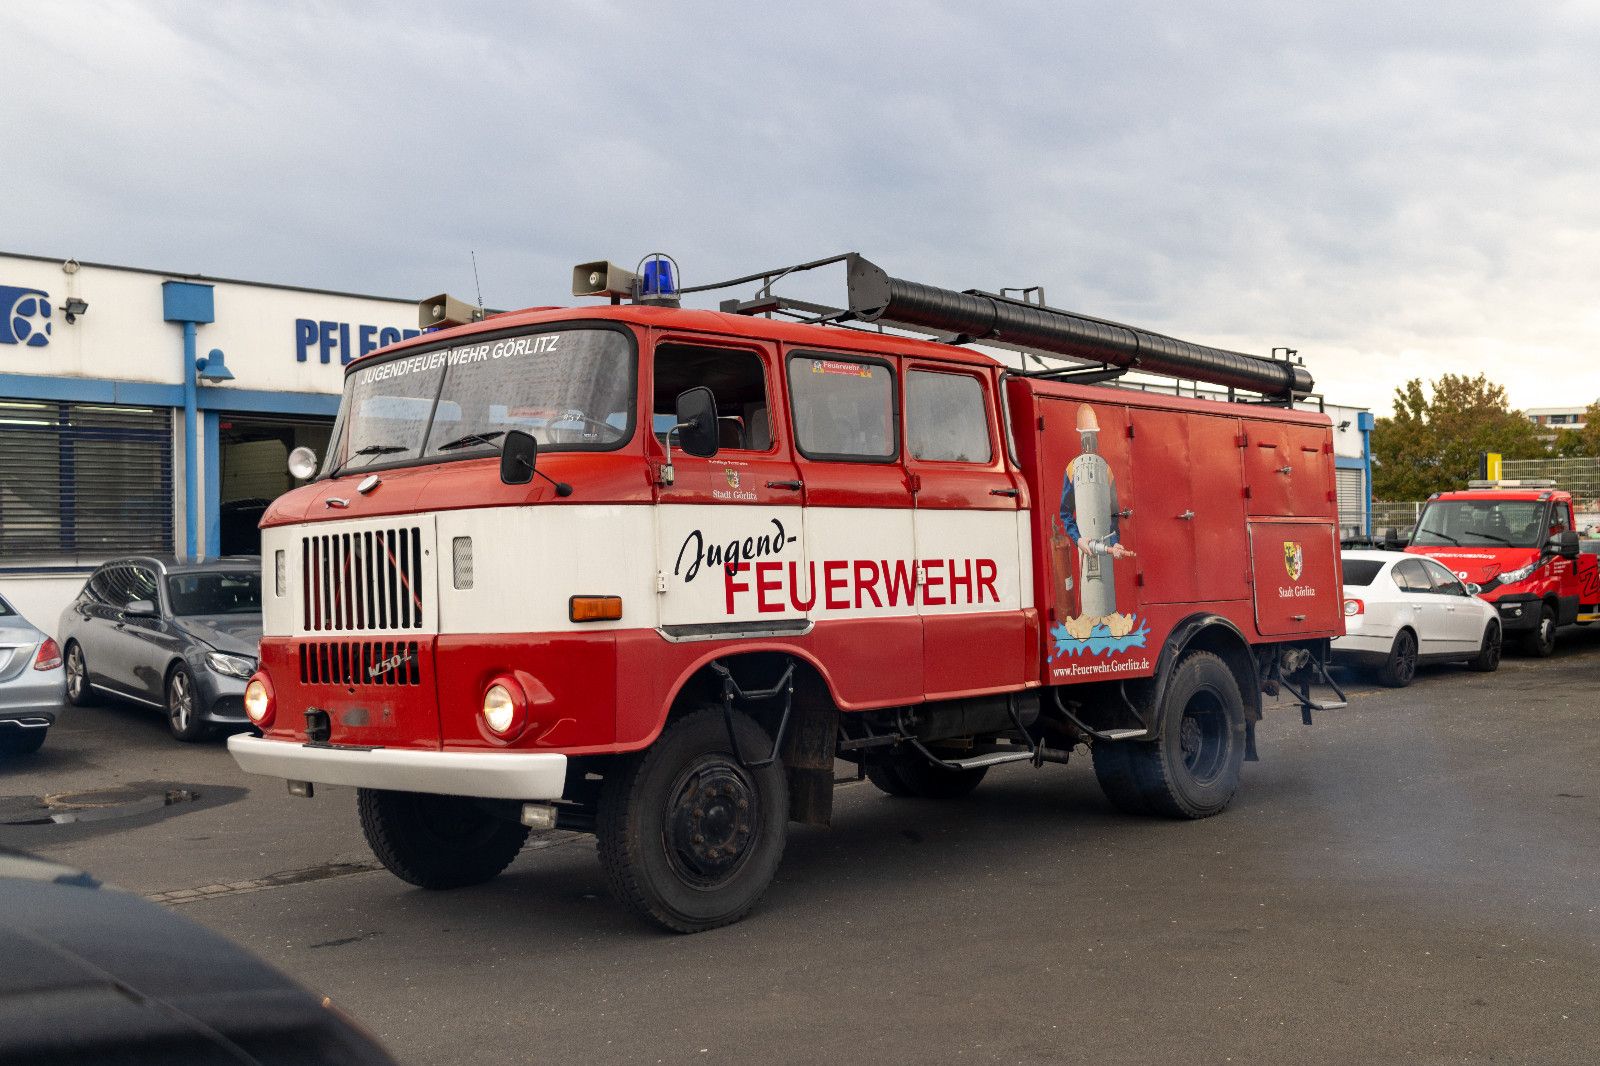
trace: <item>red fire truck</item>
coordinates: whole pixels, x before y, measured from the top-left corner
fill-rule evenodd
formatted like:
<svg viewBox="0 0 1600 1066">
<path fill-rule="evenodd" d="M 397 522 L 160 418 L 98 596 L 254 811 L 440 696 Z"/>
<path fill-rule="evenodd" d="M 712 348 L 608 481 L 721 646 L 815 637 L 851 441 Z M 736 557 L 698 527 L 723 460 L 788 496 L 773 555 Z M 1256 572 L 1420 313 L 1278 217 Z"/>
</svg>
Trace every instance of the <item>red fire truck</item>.
<svg viewBox="0 0 1600 1066">
<path fill-rule="evenodd" d="M 1432 557 L 1450 569 L 1481 597 L 1497 606 L 1504 635 L 1519 637 L 1524 652 L 1542 658 L 1554 652 L 1557 627 L 1600 620 L 1600 559 L 1591 551 L 1581 551 L 1580 535 L 1575 526 L 1572 496 L 1548 480 L 1487 480 L 1470 482 L 1468 490 L 1434 493 L 1425 504 L 1406 550 Z"/>
<path fill-rule="evenodd" d="M 575 270 L 574 294 L 611 297 L 608 305 L 481 315 L 444 297 L 423 303 L 427 334 L 351 363 L 329 457 L 293 460 L 311 483 L 278 499 L 263 517 L 264 639 L 245 705 L 262 734 L 229 740 L 238 764 L 310 797 L 317 783 L 356 786 L 361 824 L 376 855 L 397 876 L 428 889 L 482 883 L 510 863 L 533 826 L 595 832 L 609 885 L 626 906 L 672 930 L 699 931 L 743 917 L 776 872 L 789 822 L 828 824 L 838 759 L 892 796 L 960 797 L 1002 762 L 1060 763 L 1084 745 L 1107 797 L 1125 812 L 1194 819 L 1220 813 L 1234 796 L 1267 693 L 1289 690 L 1310 720 L 1312 682 L 1324 683 L 1327 641 L 1342 632 L 1340 565 L 1330 420 L 1292 407 L 1313 385 L 1303 365 L 1211 348 L 993 293 L 948 291 L 903 280 L 853 254 L 803 265 L 845 264 L 850 306 L 836 310 L 772 295 L 776 271 L 723 284 L 763 283 L 756 296 L 714 312 L 680 307 L 670 259 L 649 259 L 637 273 L 592 263 Z M 1223 384 L 1241 403 L 1171 397 L 1110 385 L 1126 368 Z M 968 341 L 1073 356 L 1075 369 L 1011 371 Z"/>
</svg>

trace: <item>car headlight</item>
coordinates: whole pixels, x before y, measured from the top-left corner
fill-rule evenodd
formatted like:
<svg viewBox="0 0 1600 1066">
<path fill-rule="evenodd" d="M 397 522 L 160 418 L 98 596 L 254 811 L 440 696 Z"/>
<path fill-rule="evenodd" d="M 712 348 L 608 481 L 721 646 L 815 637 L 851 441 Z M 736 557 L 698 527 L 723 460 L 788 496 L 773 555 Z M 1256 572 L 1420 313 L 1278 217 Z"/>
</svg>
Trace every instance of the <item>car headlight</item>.
<svg viewBox="0 0 1600 1066">
<path fill-rule="evenodd" d="M 247 681 L 256 671 L 256 662 L 249 658 L 217 652 L 206 653 L 206 661 L 209 668 L 217 673 Z"/>
<path fill-rule="evenodd" d="M 502 676 L 491 683 L 485 690 L 480 714 L 483 727 L 492 739 L 502 743 L 511 741 L 525 727 L 527 700 L 522 687 L 510 677 Z"/>
<path fill-rule="evenodd" d="M 1513 571 L 1500 574 L 1499 578 L 1500 584 L 1513 584 L 1526 579 L 1538 568 L 1539 562 L 1535 561 Z"/>
</svg>

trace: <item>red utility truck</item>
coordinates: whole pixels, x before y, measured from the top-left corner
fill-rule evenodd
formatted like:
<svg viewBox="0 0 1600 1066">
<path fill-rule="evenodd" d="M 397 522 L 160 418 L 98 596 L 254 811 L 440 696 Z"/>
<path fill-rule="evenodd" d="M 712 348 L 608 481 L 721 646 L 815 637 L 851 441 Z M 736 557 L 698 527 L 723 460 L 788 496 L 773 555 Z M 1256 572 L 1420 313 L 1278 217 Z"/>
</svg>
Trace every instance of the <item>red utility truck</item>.
<svg viewBox="0 0 1600 1066">
<path fill-rule="evenodd" d="M 500 873 L 535 826 L 594 831 L 610 886 L 629 908 L 673 930 L 696 931 L 739 919 L 754 904 L 779 865 L 788 821 L 828 824 L 838 758 L 893 796 L 960 797 L 1001 762 L 1060 763 L 1085 744 L 1105 794 L 1124 811 L 1191 819 L 1219 813 L 1233 798 L 1266 693 L 1286 684 L 1310 715 L 1312 681 L 1324 682 L 1327 642 L 1343 630 L 1330 420 L 1290 406 L 1313 385 L 1303 365 L 1205 347 L 1001 296 L 906 283 L 853 255 L 817 262 L 848 267 L 850 307 L 836 310 L 773 297 L 770 273 L 756 298 L 712 311 L 680 309 L 665 259 L 632 274 L 602 262 L 577 269 L 573 294 L 611 296 L 610 305 L 486 316 L 445 299 L 424 302 L 424 320 L 461 322 L 352 362 L 329 456 L 316 480 L 277 499 L 263 518 L 264 641 L 245 704 L 263 734 L 229 740 L 238 764 L 309 796 L 317 783 L 357 786 L 360 820 L 375 854 L 400 878 L 430 889 L 479 883 Z M 1106 384 L 1128 367 L 1220 383 L 1251 403 L 1164 397 Z M 981 340 L 1096 361 L 1085 368 L 1020 374 L 962 343 Z M 865 322 L 942 335 L 934 342 L 861 327 Z"/>
<path fill-rule="evenodd" d="M 1551 480 L 1470 481 L 1468 490 L 1436 493 L 1426 502 L 1406 550 L 1435 558 L 1497 607 L 1505 636 L 1518 636 L 1526 653 L 1543 657 L 1554 652 L 1557 627 L 1600 620 L 1600 561 L 1593 552 L 1581 551 L 1580 534 L 1575 530 L 1571 493 L 1556 489 Z"/>
</svg>

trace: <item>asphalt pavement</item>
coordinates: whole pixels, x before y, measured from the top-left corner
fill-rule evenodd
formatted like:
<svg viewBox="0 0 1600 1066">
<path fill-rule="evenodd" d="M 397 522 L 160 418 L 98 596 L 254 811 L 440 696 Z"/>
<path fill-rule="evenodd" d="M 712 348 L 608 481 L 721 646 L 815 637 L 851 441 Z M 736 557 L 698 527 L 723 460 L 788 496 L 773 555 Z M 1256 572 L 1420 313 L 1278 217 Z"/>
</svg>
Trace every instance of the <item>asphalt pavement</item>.
<svg viewBox="0 0 1600 1066">
<path fill-rule="evenodd" d="M 238 941 L 341 1006 L 406 1064 L 513 1062 L 1075 1062 L 1114 1063 L 1593 1062 L 1600 1058 L 1600 698 L 1600 626 L 1567 631 L 1552 660 L 1507 659 L 1496 675 L 1427 667 L 1405 691 L 1353 684 L 1351 705 L 1304 727 L 1290 706 L 1270 708 L 1236 803 L 1222 816 L 1193 824 L 1125 817 L 1103 801 L 1086 758 L 1066 767 L 1000 767 L 965 801 L 889 799 L 864 782 L 840 787 L 832 830 L 794 827 L 778 880 L 745 922 L 698 936 L 669 936 L 637 923 L 608 898 L 591 837 L 538 835 L 505 875 L 485 886 L 440 894 L 415 890 L 377 867 L 359 832 L 351 789 L 322 788 L 313 801 L 288 796 L 282 783 L 240 774 L 220 743 L 179 745 L 153 712 L 125 706 L 68 709 L 39 755 L 0 764 L 0 844 L 73 865 L 162 903 Z"/>
</svg>

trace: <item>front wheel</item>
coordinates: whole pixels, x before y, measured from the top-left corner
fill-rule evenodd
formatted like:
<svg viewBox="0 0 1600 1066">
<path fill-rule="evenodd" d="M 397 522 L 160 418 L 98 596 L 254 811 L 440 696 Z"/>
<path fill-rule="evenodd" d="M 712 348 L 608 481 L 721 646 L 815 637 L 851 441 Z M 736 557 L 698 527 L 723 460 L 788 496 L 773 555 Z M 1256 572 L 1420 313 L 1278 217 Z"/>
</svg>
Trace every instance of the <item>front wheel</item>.
<svg viewBox="0 0 1600 1066">
<path fill-rule="evenodd" d="M 1492 672 L 1497 670 L 1500 662 L 1502 646 L 1502 637 L 1498 623 L 1491 621 L 1485 629 L 1478 654 L 1466 663 L 1470 669 L 1480 672 Z"/>
<path fill-rule="evenodd" d="M 360 788 L 358 792 L 358 811 L 363 832 L 373 853 L 385 867 L 402 880 L 422 888 L 436 890 L 459 888 L 486 882 L 501 873 L 519 853 L 529 833 L 528 827 L 490 815 L 471 798 Z"/>
<path fill-rule="evenodd" d="M 670 722 L 651 749 L 627 759 L 606 775 L 599 804 L 596 828 L 600 858 L 613 894 L 633 912 L 674 932 L 698 932 L 737 921 L 752 908 L 773 878 L 785 847 L 789 800 L 785 773 L 778 762 L 757 770 L 743 766 L 732 750 L 722 710 L 707 707 Z M 740 752 L 748 758 L 763 757 L 773 747 L 770 736 L 747 715 L 734 715 L 734 731 Z"/>
<path fill-rule="evenodd" d="M 1554 610 L 1546 603 L 1541 609 L 1538 625 L 1535 629 L 1523 635 L 1521 645 L 1523 651 L 1530 656 L 1541 658 L 1550 656 L 1554 652 L 1556 636 L 1556 619 Z"/>
<path fill-rule="evenodd" d="M 176 739 L 188 743 L 196 742 L 205 738 L 209 732 L 209 728 L 202 718 L 199 709 L 199 696 L 191 674 L 185 666 L 181 665 L 174 668 L 167 681 L 166 694 L 167 717 L 169 730 Z"/>
<path fill-rule="evenodd" d="M 1380 668 L 1377 674 L 1378 682 L 1387 687 L 1399 688 L 1408 686 L 1414 678 L 1417 666 L 1418 647 L 1416 638 L 1410 630 L 1402 629 L 1396 636 L 1388 658 Z"/>
<path fill-rule="evenodd" d="M 1190 819 L 1205 818 L 1223 811 L 1237 792 L 1245 747 L 1245 712 L 1236 677 L 1221 658 L 1209 652 L 1193 652 L 1179 662 L 1158 708 L 1161 736 L 1153 742 L 1098 742 L 1092 747 L 1096 774 L 1109 800 L 1124 811 Z"/>
</svg>

